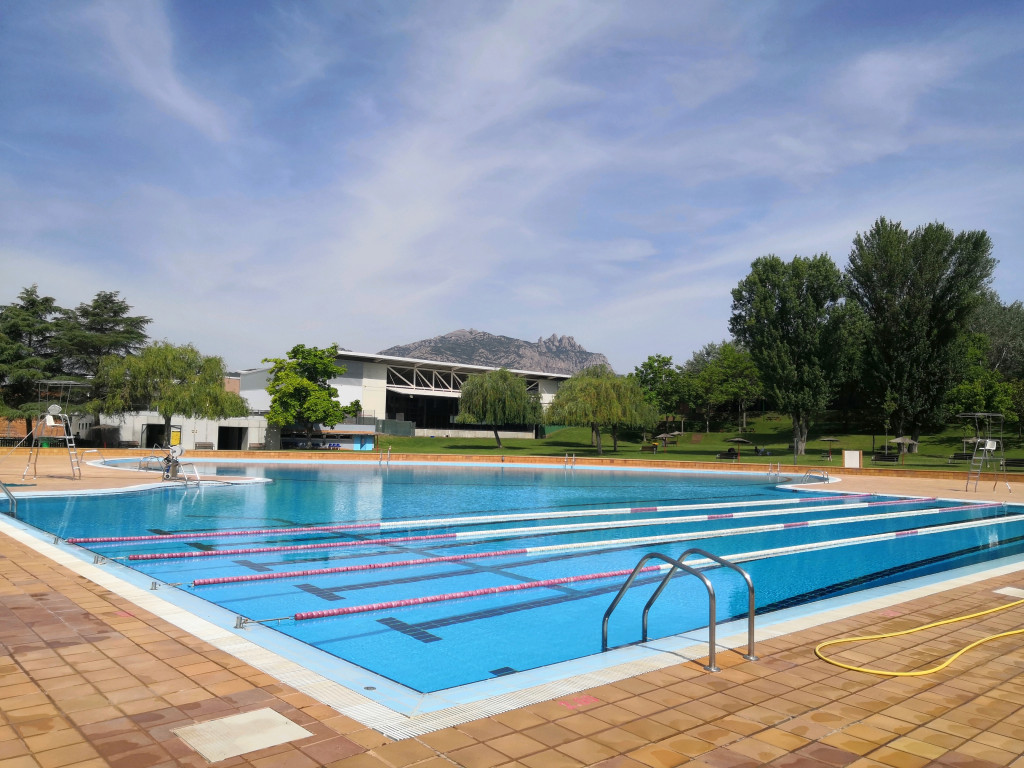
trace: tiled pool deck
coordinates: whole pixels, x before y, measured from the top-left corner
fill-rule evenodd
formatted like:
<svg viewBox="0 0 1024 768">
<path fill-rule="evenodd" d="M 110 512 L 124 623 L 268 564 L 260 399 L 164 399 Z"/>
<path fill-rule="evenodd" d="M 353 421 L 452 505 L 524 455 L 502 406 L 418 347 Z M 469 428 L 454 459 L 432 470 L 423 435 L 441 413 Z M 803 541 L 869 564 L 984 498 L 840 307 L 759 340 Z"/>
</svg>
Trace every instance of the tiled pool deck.
<svg viewBox="0 0 1024 768">
<path fill-rule="evenodd" d="M 758 641 L 756 663 L 722 647 L 718 655 L 719 673 L 708 673 L 692 661 L 405 739 L 393 740 L 43 555 L 24 542 L 0 532 L 0 768 L 204 766 L 212 764 L 173 732 L 181 727 L 269 708 L 308 730 L 311 736 L 214 762 L 218 766 L 386 768 L 460 766 L 467 768 L 593 766 L 874 766 L 1024 766 L 1024 649 L 1020 636 L 1009 636 L 976 648 L 944 670 L 924 677 L 890 678 L 843 670 L 817 659 L 812 649 L 824 639 L 888 632 L 992 608 L 1017 599 L 994 590 L 1024 587 L 1024 565 L 949 583 L 944 588 L 814 626 Z M 859 646 L 841 657 L 852 663 L 907 669 L 926 668 L 973 640 L 1024 626 L 1023 606 L 965 622 Z M 912 479 L 888 470 L 877 476 L 846 476 L 841 488 L 963 498 L 1024 499 L 1024 486 L 980 484 L 978 492 L 964 493 L 964 474 Z M 21 464 L 10 458 L 0 468 L 0 478 L 22 491 L 136 484 L 137 477 L 86 466 L 83 480 L 67 481 L 67 455 L 41 458 L 37 478 L 20 486 Z"/>
</svg>

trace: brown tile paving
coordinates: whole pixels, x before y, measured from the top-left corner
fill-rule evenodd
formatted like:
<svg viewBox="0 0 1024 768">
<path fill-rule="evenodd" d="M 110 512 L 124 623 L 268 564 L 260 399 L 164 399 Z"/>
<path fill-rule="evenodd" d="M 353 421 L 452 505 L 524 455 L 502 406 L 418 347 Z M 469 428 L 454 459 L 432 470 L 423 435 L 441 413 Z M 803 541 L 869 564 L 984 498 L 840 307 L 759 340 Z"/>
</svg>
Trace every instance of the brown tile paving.
<svg viewBox="0 0 1024 768">
<path fill-rule="evenodd" d="M 904 628 L 979 610 L 1005 600 L 991 591 L 1022 581 L 1011 574 L 759 643 L 757 663 L 725 650 L 719 655 L 720 674 L 709 674 L 693 661 L 411 739 L 395 741 L 316 701 L 0 535 L 0 768 L 155 768 L 208 765 L 171 731 L 174 727 L 268 706 L 314 733 L 305 739 L 220 762 L 216 768 L 333 766 L 339 768 L 434 768 L 456 765 L 466 768 L 640 768 L 772 766 L 834 766 L 910 768 L 917 766 L 1024 766 L 1024 665 L 1013 641 L 987 643 L 945 671 L 919 678 L 882 678 L 827 665 L 813 656 L 812 647 L 820 640 Z M 911 638 L 891 638 L 858 648 L 848 658 L 863 663 L 924 667 L 975 639 L 1019 626 L 1022 612 L 1009 611 L 985 617 L 968 627 L 935 628 Z M 904 492 L 936 496 L 962 490 L 949 480 L 906 480 Z M 917 487 L 928 482 L 946 489 Z M 96 485 L 118 481 L 104 477 Z"/>
</svg>

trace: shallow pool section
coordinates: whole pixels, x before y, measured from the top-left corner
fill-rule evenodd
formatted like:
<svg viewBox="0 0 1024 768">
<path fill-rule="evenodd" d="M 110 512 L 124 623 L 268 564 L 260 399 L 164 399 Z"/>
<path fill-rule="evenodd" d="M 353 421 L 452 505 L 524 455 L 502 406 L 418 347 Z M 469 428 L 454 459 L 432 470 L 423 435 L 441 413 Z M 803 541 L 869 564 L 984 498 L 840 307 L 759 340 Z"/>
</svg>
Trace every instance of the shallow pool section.
<svg viewBox="0 0 1024 768">
<path fill-rule="evenodd" d="M 113 538 L 119 541 L 78 541 L 83 546 L 333 655 L 422 693 L 433 692 L 602 653 L 602 616 L 626 577 L 644 554 L 655 551 L 676 557 L 695 547 L 742 564 L 754 580 L 759 614 L 1019 553 L 1024 547 L 1024 520 L 1017 507 L 926 499 L 902 499 L 780 489 L 763 474 L 563 470 L 559 468 L 345 465 L 337 466 L 223 465 L 218 474 L 267 477 L 270 485 L 176 488 L 102 497 L 33 499 L 18 505 L 21 519 L 67 540 Z M 708 626 L 708 595 L 698 578 L 683 574 L 674 579 L 651 612 L 649 635 L 657 639 Z M 653 561 L 624 599 L 608 626 L 611 647 L 639 642 L 641 609 L 666 572 Z M 715 589 L 719 622 L 744 617 L 748 593 L 741 579 L 727 569 L 703 569 Z M 687 563 L 709 566 L 697 553 Z"/>
</svg>

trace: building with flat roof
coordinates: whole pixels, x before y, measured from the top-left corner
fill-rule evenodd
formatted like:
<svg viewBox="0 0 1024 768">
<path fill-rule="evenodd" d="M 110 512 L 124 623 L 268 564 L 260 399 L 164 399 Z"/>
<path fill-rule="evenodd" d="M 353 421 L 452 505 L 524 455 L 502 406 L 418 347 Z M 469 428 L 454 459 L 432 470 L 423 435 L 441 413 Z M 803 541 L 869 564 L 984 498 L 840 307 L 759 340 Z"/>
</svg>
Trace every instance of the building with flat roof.
<svg viewBox="0 0 1024 768">
<path fill-rule="evenodd" d="M 349 427 L 373 426 L 374 432 L 404 435 L 435 436 L 476 436 L 481 432 L 470 425 L 455 425 L 461 386 L 470 375 L 496 370 L 497 367 L 435 361 L 344 351 L 337 356 L 336 363 L 346 369 L 345 373 L 329 382 L 339 391 L 338 399 L 343 405 L 359 400 L 363 412 Z M 247 401 L 253 414 L 265 415 L 270 409 L 271 399 L 267 389 L 270 366 L 239 372 L 239 392 Z M 551 402 L 561 382 L 570 377 L 566 374 L 513 370 L 511 372 L 525 379 L 528 391 L 537 394 L 544 408 Z M 533 437 L 533 429 L 504 431 L 502 436 Z M 270 427 L 266 441 L 269 448 L 274 441 Z"/>
<path fill-rule="evenodd" d="M 170 435 L 166 435 L 164 419 L 156 412 L 141 411 L 119 416 L 101 415 L 99 419 L 85 415 L 74 415 L 72 430 L 82 444 L 147 448 L 179 444 L 186 449 L 246 450 L 256 448 L 313 447 L 373 450 L 375 434 L 414 436 L 478 436 L 491 433 L 490 427 L 455 424 L 462 385 L 470 375 L 498 369 L 494 367 L 342 351 L 335 360 L 346 372 L 329 383 L 338 390 L 338 400 L 343 406 L 359 400 L 362 413 L 340 425 L 321 425 L 313 439 L 268 425 L 266 418 L 272 402 L 266 388 L 270 377 L 270 365 L 233 373 L 225 380 L 225 388 L 246 398 L 250 412 L 246 417 L 212 420 L 175 416 Z M 543 408 L 547 406 L 568 374 L 514 370 L 510 371 L 526 380 L 528 392 L 536 393 Z M 533 426 L 510 427 L 500 431 L 501 437 L 535 437 Z M 11 435 L 13 441 L 24 437 Z"/>
</svg>

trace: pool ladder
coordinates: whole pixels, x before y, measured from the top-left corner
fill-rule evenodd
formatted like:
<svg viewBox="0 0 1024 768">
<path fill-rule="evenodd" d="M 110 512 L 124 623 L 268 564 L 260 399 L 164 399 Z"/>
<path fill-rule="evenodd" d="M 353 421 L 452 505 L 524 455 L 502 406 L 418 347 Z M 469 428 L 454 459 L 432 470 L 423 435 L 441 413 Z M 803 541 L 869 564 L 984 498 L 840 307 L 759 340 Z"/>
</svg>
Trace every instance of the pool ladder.
<svg viewBox="0 0 1024 768">
<path fill-rule="evenodd" d="M 805 483 L 816 480 L 827 484 L 831 482 L 828 471 L 823 469 L 812 469 L 805 472 L 801 482 Z"/>
<path fill-rule="evenodd" d="M 565 455 L 563 469 L 576 469 L 576 453 L 566 453 Z"/>
<path fill-rule="evenodd" d="M 642 642 L 648 642 L 648 615 L 651 608 L 663 592 L 678 570 L 684 571 L 699 578 L 707 590 L 709 602 L 709 612 L 708 633 L 709 653 L 708 664 L 703 667 L 710 672 L 720 671 L 716 664 L 716 599 L 713 585 L 701 571 L 682 562 L 690 555 L 698 555 L 737 572 L 743 577 L 748 589 L 748 649 L 743 658 L 753 661 L 757 660 L 754 650 L 755 606 L 755 594 L 752 582 L 748 574 L 736 564 L 698 548 L 687 549 L 677 560 L 657 552 L 648 553 L 638 563 L 617 594 L 604 614 L 602 625 L 602 652 L 608 651 L 608 626 L 610 617 L 648 561 L 656 559 L 672 566 L 644 607 L 642 615 Z"/>
<path fill-rule="evenodd" d="M 781 482 L 781 462 L 774 464 L 769 461 L 768 468 L 768 478 L 769 482 Z"/>
</svg>

